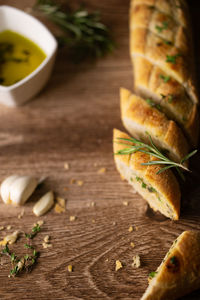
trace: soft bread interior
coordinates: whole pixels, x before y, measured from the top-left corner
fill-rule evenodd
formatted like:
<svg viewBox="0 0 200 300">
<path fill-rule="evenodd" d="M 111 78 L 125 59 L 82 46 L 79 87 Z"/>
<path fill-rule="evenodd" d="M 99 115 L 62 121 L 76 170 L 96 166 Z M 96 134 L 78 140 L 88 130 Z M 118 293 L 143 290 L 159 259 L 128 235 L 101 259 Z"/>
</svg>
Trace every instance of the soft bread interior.
<svg viewBox="0 0 200 300">
<path fill-rule="evenodd" d="M 130 138 L 127 134 L 115 129 L 114 132 L 113 144 L 115 156 L 114 154 L 116 166 L 122 178 L 126 179 L 143 198 L 148 201 L 149 204 L 153 210 L 159 211 L 164 215 L 169 218 L 177 220 L 179 218 L 180 208 L 180 191 L 179 186 L 172 172 L 168 170 L 162 173 L 158 174 L 157 173 L 161 167 L 157 165 L 151 166 L 141 165 L 144 163 L 155 159 L 146 154 L 139 152 L 140 151 L 127 155 L 115 155 L 119 150 L 126 148 L 130 143 L 123 145 L 119 142 L 118 138 Z"/>
<path fill-rule="evenodd" d="M 123 123 L 125 127 L 131 135 L 138 139 L 143 141 L 146 143 L 150 143 L 150 141 L 147 132 L 148 132 L 152 139 L 155 145 L 160 149 L 164 150 L 171 159 L 179 163 L 183 157 L 185 157 L 188 152 L 188 146 L 187 142 L 180 129 L 173 121 L 169 121 L 165 115 L 157 109 L 154 102 L 148 99 L 150 101 L 150 105 L 143 99 L 133 94 L 129 91 L 123 88 L 120 89 L 121 116 Z"/>
<path fill-rule="evenodd" d="M 155 273 L 154 277 L 150 281 L 149 285 L 143 296 L 140 300 L 166 300 L 170 299 L 173 300 L 183 296 L 199 288 L 200 288 L 200 235 L 198 232 L 190 231 L 184 231 L 174 242 L 160 265 Z"/>
</svg>

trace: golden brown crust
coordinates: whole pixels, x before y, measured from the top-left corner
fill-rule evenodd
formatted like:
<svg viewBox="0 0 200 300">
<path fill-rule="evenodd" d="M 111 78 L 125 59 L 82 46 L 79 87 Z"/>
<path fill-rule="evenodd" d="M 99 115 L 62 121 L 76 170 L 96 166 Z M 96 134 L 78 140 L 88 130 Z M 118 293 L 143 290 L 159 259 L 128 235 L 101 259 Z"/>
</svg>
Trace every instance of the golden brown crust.
<svg viewBox="0 0 200 300">
<path fill-rule="evenodd" d="M 158 267 L 156 276 L 151 280 L 148 288 L 143 296 L 140 300 L 160 300 L 177 299 L 199 288 L 200 288 L 200 233 L 192 231 L 184 231 L 173 244 L 166 256 L 163 263 Z"/>
<path fill-rule="evenodd" d="M 169 75 L 181 84 L 194 103 L 198 103 L 198 99 L 194 71 L 194 60 L 192 46 L 192 36 L 187 14 L 187 7 L 183 0 L 178 6 L 174 1 L 161 0 L 155 1 L 150 1 L 132 0 L 130 12 L 130 51 L 133 62 L 136 57 L 141 56 L 150 61 L 153 65 L 157 65 L 160 69 Z"/>
<path fill-rule="evenodd" d="M 185 157 L 188 152 L 188 145 L 186 140 L 181 131 L 178 127 L 175 122 L 169 121 L 163 113 L 152 105 L 156 105 L 148 99 L 150 102 L 150 104 L 140 97 L 133 94 L 126 89 L 122 88 L 120 89 L 121 117 L 124 125 L 131 135 L 145 142 L 149 142 L 149 139 L 146 133 L 147 130 L 154 142 L 158 148 L 168 150 L 168 154 L 171 159 L 175 161 L 180 162 L 183 157 Z"/>
<path fill-rule="evenodd" d="M 197 146 L 199 127 L 199 120 L 197 108 L 197 105 L 193 103 L 186 93 L 182 85 L 169 76 L 167 82 L 163 82 L 162 76 L 166 76 L 168 75 L 158 67 L 153 65 L 147 60 L 141 57 L 135 57 L 133 61 L 134 61 L 134 81 L 135 89 L 141 96 L 145 97 L 149 97 L 153 99 L 160 104 L 163 110 L 167 116 L 177 122 L 184 131 L 187 137 L 191 140 L 193 145 Z"/>
<path fill-rule="evenodd" d="M 168 170 L 159 174 L 156 173 L 163 167 L 159 165 L 155 165 L 147 166 L 142 164 L 155 159 L 154 157 L 151 157 L 147 154 L 140 152 L 136 152 L 128 155 L 114 155 L 116 166 L 118 170 L 122 177 L 129 181 L 144 198 L 148 201 L 150 205 L 154 210 L 158 210 L 166 216 L 176 220 L 179 218 L 180 208 L 180 191 L 178 183 L 175 177 L 172 172 Z M 122 149 L 127 148 L 126 142 L 124 140 L 125 145 L 119 144 L 119 138 L 130 138 L 130 136 L 114 128 L 113 137 L 113 148 L 115 153 Z M 153 199 L 152 194 L 146 189 L 145 191 L 142 187 L 138 188 L 137 181 L 134 185 L 134 177 L 140 178 L 141 182 L 145 181 L 145 185 L 149 186 L 156 190 L 156 196 L 160 200 Z M 133 180 L 133 184 L 131 183 Z"/>
</svg>

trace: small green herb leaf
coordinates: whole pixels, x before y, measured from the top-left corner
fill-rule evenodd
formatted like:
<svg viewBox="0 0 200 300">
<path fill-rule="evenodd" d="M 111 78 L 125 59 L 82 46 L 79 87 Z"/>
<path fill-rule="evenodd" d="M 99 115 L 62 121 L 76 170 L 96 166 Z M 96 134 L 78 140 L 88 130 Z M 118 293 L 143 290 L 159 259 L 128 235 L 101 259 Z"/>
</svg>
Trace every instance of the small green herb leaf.
<svg viewBox="0 0 200 300">
<path fill-rule="evenodd" d="M 153 272 L 149 273 L 149 278 L 154 278 L 158 272 L 151 271 Z"/>
<path fill-rule="evenodd" d="M 162 110 L 161 106 L 153 101 L 154 100 L 148 99 L 146 99 L 146 101 L 151 107 L 155 108 L 160 111 Z"/>
<path fill-rule="evenodd" d="M 170 56 L 172 55 L 167 55 L 166 58 L 166 62 L 174 64 L 176 64 L 176 62 L 177 58 L 181 56 L 181 54 L 175 54 L 177 55 L 174 55 Z"/>
<path fill-rule="evenodd" d="M 172 78 L 169 76 L 167 76 L 160 74 L 160 78 L 166 83 Z"/>
<path fill-rule="evenodd" d="M 156 30 L 160 33 L 164 30 L 166 30 L 168 27 L 168 22 L 167 21 L 163 21 L 162 24 L 162 26 L 158 26 L 158 25 L 155 26 Z"/>
</svg>

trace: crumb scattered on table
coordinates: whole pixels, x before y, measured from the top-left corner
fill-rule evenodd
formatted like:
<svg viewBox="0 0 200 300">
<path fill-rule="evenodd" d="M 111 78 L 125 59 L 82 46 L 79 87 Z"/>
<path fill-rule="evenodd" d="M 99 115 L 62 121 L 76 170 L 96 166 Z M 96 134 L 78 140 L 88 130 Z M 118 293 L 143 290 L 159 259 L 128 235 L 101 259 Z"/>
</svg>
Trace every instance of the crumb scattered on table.
<svg viewBox="0 0 200 300">
<path fill-rule="evenodd" d="M 104 167 L 100 168 L 97 172 L 99 174 L 104 174 L 106 172 L 106 168 Z"/>
<path fill-rule="evenodd" d="M 130 232 L 134 231 L 133 230 L 133 226 L 130 226 L 128 230 Z"/>
<path fill-rule="evenodd" d="M 69 219 L 71 221 L 75 221 L 77 217 L 75 216 L 70 216 Z"/>
<path fill-rule="evenodd" d="M 64 164 L 64 169 L 69 170 L 69 164 L 70 163 L 66 162 Z"/>
<path fill-rule="evenodd" d="M 133 260 L 132 267 L 135 268 L 139 268 L 141 265 L 140 256 L 139 255 L 135 255 L 134 257 L 133 255 Z"/>
<path fill-rule="evenodd" d="M 84 181 L 80 180 L 78 180 L 77 183 L 78 186 L 82 186 L 84 183 Z"/>
<path fill-rule="evenodd" d="M 44 249 L 51 247 L 52 247 L 52 244 L 43 242 L 42 246 L 43 246 Z"/>
<path fill-rule="evenodd" d="M 4 230 L 6 228 L 4 226 L 0 226 L 0 231 Z"/>
<path fill-rule="evenodd" d="M 121 262 L 119 261 L 121 260 L 116 260 L 115 265 L 115 271 L 117 271 L 123 267 Z"/>
<path fill-rule="evenodd" d="M 72 178 L 70 180 L 70 184 L 75 184 L 76 183 L 76 179 Z"/>
<path fill-rule="evenodd" d="M 72 272 L 73 270 L 73 266 L 72 265 L 68 265 L 67 268 L 68 272 Z"/>
<path fill-rule="evenodd" d="M 132 242 L 130 243 L 131 247 L 133 247 L 134 249 L 135 245 L 134 242 Z"/>
<path fill-rule="evenodd" d="M 130 205 L 129 204 L 129 202 L 127 201 L 123 201 L 123 205 L 126 206 Z"/>
<path fill-rule="evenodd" d="M 25 210 L 23 208 L 22 211 L 19 213 L 18 218 L 19 219 L 21 219 L 24 215 Z"/>
<path fill-rule="evenodd" d="M 8 230 L 9 230 L 13 227 L 10 225 L 9 225 L 5 228 Z"/>
</svg>

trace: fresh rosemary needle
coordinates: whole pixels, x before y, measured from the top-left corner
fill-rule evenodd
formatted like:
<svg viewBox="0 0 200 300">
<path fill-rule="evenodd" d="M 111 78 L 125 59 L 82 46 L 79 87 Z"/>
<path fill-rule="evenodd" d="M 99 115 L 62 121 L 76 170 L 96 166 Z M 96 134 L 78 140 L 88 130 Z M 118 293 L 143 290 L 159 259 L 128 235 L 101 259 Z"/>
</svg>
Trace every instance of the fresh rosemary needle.
<svg viewBox="0 0 200 300">
<path fill-rule="evenodd" d="M 82 8 L 74 11 L 65 8 L 60 5 L 55 1 L 47 0 L 37 0 L 36 4 L 34 9 L 44 15 L 61 29 L 63 34 L 57 38 L 61 45 L 66 46 L 69 50 L 75 62 L 79 62 L 86 58 L 96 58 L 101 57 L 105 54 L 112 51 L 114 47 L 113 39 L 112 41 L 108 27 L 101 22 L 101 17 L 99 13 L 95 12 L 89 13 L 86 9 Z"/>
<path fill-rule="evenodd" d="M 130 147 L 128 147 L 120 150 L 114 155 L 122 155 L 131 154 L 137 152 L 137 151 L 145 153 L 151 156 L 155 156 L 158 160 L 156 160 L 150 161 L 146 163 L 142 163 L 142 165 L 166 165 L 160 169 L 157 173 L 158 174 L 159 174 L 171 168 L 175 168 L 180 176 L 183 180 L 185 179 L 182 170 L 189 171 L 190 171 L 184 164 L 184 162 L 197 153 L 197 150 L 195 150 L 186 155 L 179 163 L 175 162 L 171 160 L 160 151 L 155 145 L 152 140 L 151 136 L 146 132 L 148 136 L 150 142 L 151 143 L 147 144 L 138 140 L 134 138 L 118 138 L 118 140 L 134 143 L 134 145 L 130 145 L 126 143 L 121 142 L 120 144 L 126 145 Z"/>
</svg>

